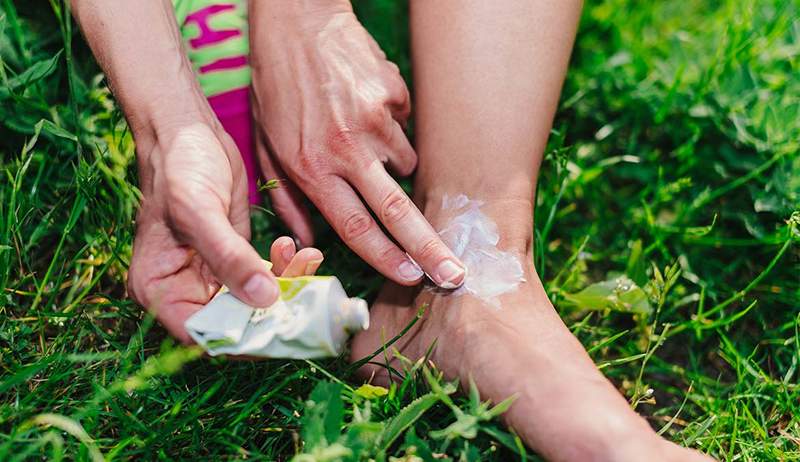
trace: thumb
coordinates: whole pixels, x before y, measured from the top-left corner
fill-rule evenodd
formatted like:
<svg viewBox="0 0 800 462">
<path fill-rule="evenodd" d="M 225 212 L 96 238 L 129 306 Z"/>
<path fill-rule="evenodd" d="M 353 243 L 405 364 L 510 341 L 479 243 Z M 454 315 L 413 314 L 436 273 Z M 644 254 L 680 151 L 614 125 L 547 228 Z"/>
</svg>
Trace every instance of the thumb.
<svg viewBox="0 0 800 462">
<path fill-rule="evenodd" d="M 271 305 L 278 299 L 279 291 L 275 277 L 267 268 L 266 264 L 249 242 L 235 230 L 228 218 L 220 209 L 201 209 L 193 208 L 183 214 L 182 218 L 176 225 L 183 240 L 198 252 L 218 280 L 228 287 L 237 298 L 255 307 L 266 307 Z"/>
</svg>

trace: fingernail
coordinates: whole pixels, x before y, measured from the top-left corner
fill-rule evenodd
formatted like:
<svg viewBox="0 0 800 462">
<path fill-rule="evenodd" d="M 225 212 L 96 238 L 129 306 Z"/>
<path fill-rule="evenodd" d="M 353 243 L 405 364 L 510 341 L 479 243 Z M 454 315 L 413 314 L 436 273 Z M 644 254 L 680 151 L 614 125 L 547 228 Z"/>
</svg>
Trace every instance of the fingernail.
<svg viewBox="0 0 800 462">
<path fill-rule="evenodd" d="M 264 275 L 262 274 L 255 274 L 244 285 L 243 289 L 250 301 L 254 303 L 256 307 L 268 307 L 277 298 L 278 292 L 277 286 Z"/>
<path fill-rule="evenodd" d="M 313 260 L 307 263 L 304 274 L 307 275 L 314 275 L 314 274 L 317 270 L 323 261 L 323 259 L 318 259 L 320 260 Z"/>
<path fill-rule="evenodd" d="M 398 273 L 402 279 L 409 281 L 414 281 L 418 280 L 423 276 L 423 272 L 417 265 L 412 262 L 407 260 L 402 262 L 398 267 Z"/>
<path fill-rule="evenodd" d="M 436 274 L 436 282 L 441 288 L 452 289 L 459 287 L 463 282 L 465 274 L 465 269 L 451 260 L 445 260 L 437 267 Z"/>
</svg>

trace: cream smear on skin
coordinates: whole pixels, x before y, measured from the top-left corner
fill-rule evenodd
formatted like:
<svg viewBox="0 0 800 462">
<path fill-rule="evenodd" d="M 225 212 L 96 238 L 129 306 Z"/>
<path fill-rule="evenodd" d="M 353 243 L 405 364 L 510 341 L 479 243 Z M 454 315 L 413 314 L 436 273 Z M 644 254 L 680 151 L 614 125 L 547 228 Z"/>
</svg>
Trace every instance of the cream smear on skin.
<svg viewBox="0 0 800 462">
<path fill-rule="evenodd" d="M 470 199 L 462 193 L 454 197 L 444 196 L 441 201 L 443 214 L 450 217 L 445 226 L 438 231 L 442 239 L 467 268 L 466 276 L 462 285 L 451 293 L 456 296 L 468 294 L 480 299 L 487 304 L 495 308 L 501 308 L 499 296 L 517 289 L 520 283 L 525 281 L 523 267 L 519 259 L 515 254 L 498 249 L 499 235 L 496 223 L 480 210 L 484 202 Z"/>
</svg>

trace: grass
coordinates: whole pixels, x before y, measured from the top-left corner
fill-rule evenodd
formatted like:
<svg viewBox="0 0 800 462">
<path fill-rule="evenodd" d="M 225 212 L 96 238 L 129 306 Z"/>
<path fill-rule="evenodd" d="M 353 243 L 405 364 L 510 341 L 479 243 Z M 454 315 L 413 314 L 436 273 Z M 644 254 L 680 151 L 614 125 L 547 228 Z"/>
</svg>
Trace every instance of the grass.
<svg viewBox="0 0 800 462">
<path fill-rule="evenodd" d="M 800 245 L 800 5 L 782 0 L 660 1 L 608 0 L 587 4 L 538 190 L 535 249 L 538 270 L 568 325 L 630 402 L 665 437 L 725 460 L 800 460 Z M 199 350 L 175 346 L 125 295 L 124 282 L 130 257 L 137 192 L 132 140 L 99 72 L 61 2 L 1 1 L 0 6 L 0 328 L 0 460 L 51 459 L 159 459 L 348 460 L 414 460 L 445 456 L 461 460 L 537 459 L 496 417 L 504 409 L 481 404 L 474 393 L 458 394 L 424 363 L 408 364 L 405 380 L 388 390 L 362 387 L 345 360 L 243 362 L 198 358 Z M 358 1 L 359 15 L 407 76 L 409 67 L 406 20 L 402 1 Z M 381 280 L 325 230 L 320 244 L 328 256 L 323 271 L 339 275 L 352 294 L 373 297 Z M 271 215 L 259 211 L 254 218 L 255 244 L 262 253 L 282 228 Z"/>
</svg>

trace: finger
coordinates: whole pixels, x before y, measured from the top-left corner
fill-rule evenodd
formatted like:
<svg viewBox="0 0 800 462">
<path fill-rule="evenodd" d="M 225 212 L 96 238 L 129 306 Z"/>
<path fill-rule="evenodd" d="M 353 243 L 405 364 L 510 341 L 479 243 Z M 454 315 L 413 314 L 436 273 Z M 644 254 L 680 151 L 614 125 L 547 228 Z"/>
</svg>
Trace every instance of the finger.
<svg viewBox="0 0 800 462">
<path fill-rule="evenodd" d="M 246 303 L 258 307 L 270 306 L 278 297 L 278 287 L 273 275 L 259 255 L 246 239 L 234 229 L 220 204 L 200 203 L 195 198 L 186 195 L 174 199 L 172 218 L 174 228 L 182 240 L 198 251 L 215 276 L 230 289 L 235 296 Z"/>
<path fill-rule="evenodd" d="M 285 270 L 295 256 L 296 252 L 295 244 L 292 238 L 283 235 L 274 241 L 270 249 L 270 261 L 272 262 L 273 266 L 272 270 L 274 274 L 281 275 Z"/>
<path fill-rule="evenodd" d="M 407 137 L 399 123 L 393 120 L 391 128 L 391 135 L 385 143 L 376 147 L 376 151 L 385 151 L 386 156 L 390 169 L 396 174 L 404 177 L 409 175 L 413 172 L 417 165 L 417 156 Z"/>
<path fill-rule="evenodd" d="M 407 99 L 405 103 L 390 104 L 389 109 L 393 119 L 398 123 L 402 130 L 408 129 L 408 121 L 410 114 L 411 109 L 410 104 Z"/>
<path fill-rule="evenodd" d="M 411 100 L 409 90 L 396 65 L 391 71 L 388 87 L 389 94 L 387 103 L 394 119 L 403 127 L 407 127 L 407 121 L 411 112 Z"/>
<path fill-rule="evenodd" d="M 445 244 L 426 219 L 392 177 L 388 174 L 379 161 L 374 161 L 368 168 L 352 176 L 351 180 L 356 188 L 390 233 L 431 278 L 439 286 L 445 288 L 455 288 L 463 283 L 466 273 L 465 267 Z"/>
<path fill-rule="evenodd" d="M 281 180 L 278 187 L 270 190 L 269 193 L 272 209 L 285 225 L 286 225 L 302 247 L 312 246 L 314 243 L 314 238 L 312 224 L 310 215 L 302 200 L 301 196 L 295 185 L 288 180 Z"/>
<path fill-rule="evenodd" d="M 288 277 L 309 276 L 314 274 L 321 264 L 324 258 L 322 252 L 315 248 L 308 247 L 301 250 L 297 253 L 286 268 L 281 275 L 283 277 Z"/>
<path fill-rule="evenodd" d="M 298 189 L 287 179 L 285 174 L 269 153 L 263 136 L 259 134 L 256 138 L 256 150 L 264 179 L 281 179 L 277 187 L 269 190 L 272 209 L 286 225 L 303 247 L 312 246 L 314 241 L 312 224 L 309 212 L 303 203 L 302 196 Z"/>
<path fill-rule="evenodd" d="M 392 280 L 403 285 L 414 285 L 420 281 L 423 275 L 422 271 L 409 259 L 407 255 L 382 232 L 352 188 L 340 177 L 329 177 L 317 183 L 314 189 L 310 190 L 309 196 L 346 244 L 371 266 Z"/>
</svg>

